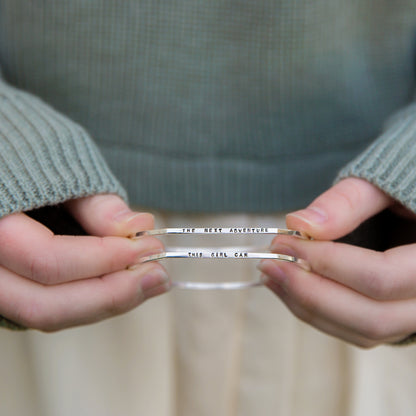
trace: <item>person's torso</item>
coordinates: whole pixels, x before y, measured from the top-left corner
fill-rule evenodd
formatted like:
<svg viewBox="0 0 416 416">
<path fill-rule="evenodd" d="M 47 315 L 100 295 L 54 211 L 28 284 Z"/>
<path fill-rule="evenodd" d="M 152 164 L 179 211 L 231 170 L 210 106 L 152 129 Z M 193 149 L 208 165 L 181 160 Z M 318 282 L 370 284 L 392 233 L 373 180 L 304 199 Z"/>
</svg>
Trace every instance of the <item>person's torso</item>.
<svg viewBox="0 0 416 416">
<path fill-rule="evenodd" d="M 37 3 L 20 0 L 1 0 L 0 5 L 0 60 L 6 79 L 13 84 L 36 94 L 85 127 L 91 134 L 120 175 L 124 170 L 117 167 L 123 150 L 128 151 L 130 164 L 134 164 L 134 156 L 153 158 L 154 165 L 170 160 L 226 164 L 249 163 L 252 176 L 268 165 L 273 174 L 273 165 L 294 163 L 298 171 L 304 160 L 313 158 L 316 164 L 325 164 L 330 157 L 335 157 L 339 166 L 378 135 L 385 118 L 409 101 L 413 85 L 413 48 L 416 37 L 416 2 L 402 1 L 398 3 L 366 1 L 358 2 L 332 1 L 298 2 L 265 0 L 253 2 L 239 0 L 206 2 L 182 0 L 166 1 L 51 1 Z M 298 180 L 286 166 L 282 179 L 287 187 Z"/>
</svg>

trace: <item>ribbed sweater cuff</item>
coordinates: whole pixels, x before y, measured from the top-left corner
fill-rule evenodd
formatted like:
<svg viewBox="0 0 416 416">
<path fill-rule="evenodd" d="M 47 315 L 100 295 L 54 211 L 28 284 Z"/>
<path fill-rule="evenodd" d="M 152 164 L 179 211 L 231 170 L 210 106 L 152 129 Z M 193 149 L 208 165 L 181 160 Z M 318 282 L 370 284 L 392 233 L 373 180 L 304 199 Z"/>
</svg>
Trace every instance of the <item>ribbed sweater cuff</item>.
<svg viewBox="0 0 416 416">
<path fill-rule="evenodd" d="M 109 170 L 106 163 L 87 133 L 79 126 L 54 110 L 39 99 L 29 94 L 0 83 L 0 217 L 11 213 L 25 211 L 44 206 L 57 204 L 67 200 L 102 193 L 116 193 L 125 198 L 124 190 Z"/>
<path fill-rule="evenodd" d="M 378 187 L 412 211 L 416 213 L 416 103 L 408 107 L 394 116 L 387 125 L 382 135 L 369 147 L 340 171 L 336 181 L 351 176 L 362 178 Z"/>
</svg>

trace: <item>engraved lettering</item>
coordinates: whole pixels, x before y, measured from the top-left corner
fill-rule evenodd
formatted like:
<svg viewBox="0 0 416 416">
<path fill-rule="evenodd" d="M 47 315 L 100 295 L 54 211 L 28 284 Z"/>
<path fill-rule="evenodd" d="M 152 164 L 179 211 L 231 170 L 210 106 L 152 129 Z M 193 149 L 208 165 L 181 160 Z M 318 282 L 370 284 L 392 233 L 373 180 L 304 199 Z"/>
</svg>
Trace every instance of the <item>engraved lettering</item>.
<svg viewBox="0 0 416 416">
<path fill-rule="evenodd" d="M 226 252 L 211 252 L 211 257 L 214 258 L 227 258 L 228 256 Z"/>
<path fill-rule="evenodd" d="M 248 253 L 246 252 L 235 252 L 234 255 L 235 258 L 246 258 L 248 257 Z"/>
<path fill-rule="evenodd" d="M 268 228 L 262 227 L 258 227 L 260 228 L 230 228 L 229 231 L 231 233 L 242 234 L 242 233 L 246 234 L 253 233 L 266 233 L 268 232 Z"/>
<path fill-rule="evenodd" d="M 195 228 L 182 228 L 182 232 L 185 233 L 193 233 L 195 232 Z"/>
<path fill-rule="evenodd" d="M 203 253 L 201 252 L 188 252 L 188 257 L 193 258 L 201 258 L 203 255 Z"/>
<path fill-rule="evenodd" d="M 227 228 L 213 227 L 208 228 L 203 228 L 199 229 L 193 228 L 183 228 L 181 229 L 184 234 L 188 233 L 192 233 L 201 232 L 208 234 L 219 234 L 225 232 L 225 233 L 244 234 L 267 233 L 269 233 L 269 228 L 264 227 L 252 228 L 243 227 Z"/>
</svg>

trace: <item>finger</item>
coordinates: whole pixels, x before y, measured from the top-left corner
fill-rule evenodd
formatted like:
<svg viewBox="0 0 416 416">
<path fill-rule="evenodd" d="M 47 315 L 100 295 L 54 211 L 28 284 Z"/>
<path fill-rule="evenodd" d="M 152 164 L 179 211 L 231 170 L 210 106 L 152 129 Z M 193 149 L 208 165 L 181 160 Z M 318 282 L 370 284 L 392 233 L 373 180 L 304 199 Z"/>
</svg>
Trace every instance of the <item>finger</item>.
<svg viewBox="0 0 416 416">
<path fill-rule="evenodd" d="M 75 326 L 88 324 L 127 312 L 151 297 L 165 293 L 171 286 L 167 275 L 162 266 L 156 263 L 149 263 L 130 270 L 124 270 L 101 277 L 51 286 L 44 286 L 19 276 L 8 270 L 0 267 L 0 314 L 27 327 L 49 332 Z"/>
<path fill-rule="evenodd" d="M 357 333 L 318 316 L 311 314 L 305 309 L 301 307 L 298 303 L 289 296 L 286 293 L 277 282 L 272 279 L 262 276 L 265 286 L 274 292 L 293 314 L 302 321 L 322 332 L 326 334 L 360 347 L 365 348 L 370 348 L 376 345 L 376 342 L 362 336 L 357 335 Z"/>
<path fill-rule="evenodd" d="M 154 228 L 154 218 L 150 213 L 133 212 L 121 198 L 115 195 L 109 194 L 102 194 L 74 200 L 68 201 L 65 205 L 68 210 L 84 229 L 89 234 L 99 236 L 122 236 L 127 237 L 135 235 L 139 231 L 148 230 Z"/>
<path fill-rule="evenodd" d="M 336 336 L 350 340 L 354 338 L 368 341 L 369 346 L 404 338 L 408 334 L 414 332 L 415 328 L 414 314 L 416 313 L 416 300 L 384 302 L 379 302 L 368 298 L 333 281 L 329 280 L 290 264 L 278 264 L 272 260 L 266 260 L 261 263 L 259 267 L 275 284 L 280 286 L 284 294 L 283 301 L 295 312 L 298 317 L 306 322 L 317 326 L 324 321 L 328 332 L 329 328 L 337 328 Z M 334 336 L 336 331 L 332 330 Z"/>
<path fill-rule="evenodd" d="M 134 240 L 120 237 L 68 236 L 56 236 L 47 228 L 24 214 L 14 214 L 0 219 L 0 264 L 20 275 L 44 284 L 54 284 L 97 276 L 117 271 L 138 263 L 141 257 L 154 253 L 160 253 L 163 249 L 162 243 L 154 237 L 145 237 Z"/>
<path fill-rule="evenodd" d="M 305 209 L 288 214 L 287 219 L 287 224 L 288 228 L 299 230 L 316 239 L 331 240 L 339 238 L 347 234 L 356 228 L 364 221 L 389 206 L 393 203 L 392 199 L 376 187 L 364 180 L 356 178 L 348 178 L 341 181 L 335 185 L 316 199 Z"/>
<path fill-rule="evenodd" d="M 416 297 L 416 285 L 414 281 L 414 277 L 416 270 L 416 245 L 403 246 L 384 252 L 380 252 L 340 243 L 320 241 L 307 241 L 284 236 L 274 239 L 270 250 L 283 254 L 287 254 L 307 260 L 314 272 L 344 285 L 368 297 L 378 300 L 393 300 L 408 299 Z"/>
</svg>

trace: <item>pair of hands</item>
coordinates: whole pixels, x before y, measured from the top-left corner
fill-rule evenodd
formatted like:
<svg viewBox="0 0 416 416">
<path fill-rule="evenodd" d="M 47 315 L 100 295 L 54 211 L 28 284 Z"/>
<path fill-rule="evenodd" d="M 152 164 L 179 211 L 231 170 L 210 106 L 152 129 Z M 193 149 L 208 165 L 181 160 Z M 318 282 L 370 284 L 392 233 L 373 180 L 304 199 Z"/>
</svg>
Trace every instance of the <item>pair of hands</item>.
<svg viewBox="0 0 416 416">
<path fill-rule="evenodd" d="M 56 236 L 46 227 L 23 213 L 9 215 L 0 220 L 0 314 L 18 324 L 48 332 L 69 327 L 91 323 L 131 310 L 148 298 L 166 292 L 169 288 L 169 280 L 162 266 L 156 263 L 139 264 L 139 259 L 144 256 L 164 251 L 161 242 L 153 237 L 142 237 L 136 240 L 126 238 L 139 231 L 153 228 L 153 218 L 150 214 L 132 212 L 120 198 L 114 195 L 99 195 L 72 201 L 66 204 L 67 209 L 89 235 L 85 236 Z"/>
<path fill-rule="evenodd" d="M 168 276 L 158 263 L 139 264 L 140 257 L 162 251 L 163 245 L 155 237 L 143 237 L 137 240 L 126 238 L 139 231 L 153 228 L 153 217 L 148 213 L 133 213 L 121 199 L 113 195 L 99 195 L 67 202 L 68 210 L 90 236 L 57 236 L 43 225 L 22 213 L 10 215 L 0 220 L 0 314 L 19 324 L 44 331 L 51 331 L 94 322 L 129 311 L 151 297 L 166 292 L 170 286 Z M 416 331 L 416 244 L 400 246 L 382 253 L 331 241 L 346 235 L 367 219 L 393 204 L 393 200 L 363 179 L 350 178 L 342 181 L 317 198 L 308 208 L 288 215 L 287 227 L 305 232 L 315 240 L 309 241 L 283 236 L 276 237 L 272 244 L 272 251 L 296 256 L 308 260 L 313 271 L 308 272 L 293 264 L 267 260 L 261 262 L 259 267 L 265 276 L 267 286 L 276 293 L 296 316 L 322 331 L 356 345 L 368 348 L 383 343 L 400 341 Z"/>
<path fill-rule="evenodd" d="M 394 201 L 380 190 L 364 180 L 353 178 L 343 180 L 318 197 L 308 208 L 287 215 L 287 227 L 304 232 L 314 240 L 303 240 L 292 237 L 278 236 L 272 242 L 271 250 L 278 253 L 287 254 L 302 258 L 309 262 L 312 270 L 308 272 L 293 264 L 269 260 L 262 261 L 259 267 L 265 276 L 266 284 L 286 305 L 297 317 L 324 332 L 358 346 L 368 348 L 384 343 L 393 343 L 401 341 L 416 332 L 416 244 L 402 245 L 383 252 L 379 252 L 333 241 L 348 234 L 363 222 L 386 208 L 395 206 Z"/>
</svg>

